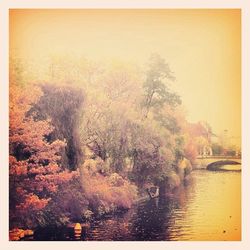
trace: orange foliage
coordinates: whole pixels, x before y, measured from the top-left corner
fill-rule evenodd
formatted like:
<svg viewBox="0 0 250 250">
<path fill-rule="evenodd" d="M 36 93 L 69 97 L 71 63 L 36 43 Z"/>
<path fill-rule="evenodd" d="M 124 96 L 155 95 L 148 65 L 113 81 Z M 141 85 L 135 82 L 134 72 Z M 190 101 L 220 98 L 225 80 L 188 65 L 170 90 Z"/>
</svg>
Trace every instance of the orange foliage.
<svg viewBox="0 0 250 250">
<path fill-rule="evenodd" d="M 84 173 L 84 179 L 83 179 L 86 198 L 90 201 L 89 202 L 96 211 L 97 213 L 102 214 L 113 211 L 118 208 L 126 208 L 124 209 L 130 208 L 137 196 L 137 190 L 136 186 L 132 184 L 127 180 L 122 177 L 116 173 L 109 176 L 104 176 L 98 173 L 90 174 L 85 168 Z"/>
<path fill-rule="evenodd" d="M 74 177 L 78 176 L 78 172 L 71 172 L 64 170 L 60 167 L 60 157 L 59 152 L 67 144 L 63 141 L 57 140 L 51 143 L 45 138 L 54 130 L 48 120 L 38 121 L 34 120 L 32 114 L 27 115 L 33 103 L 37 102 L 42 92 L 36 87 L 32 88 L 32 92 L 26 89 L 22 89 L 12 84 L 10 90 L 10 116 L 9 139 L 10 152 L 9 161 L 10 191 L 10 219 L 16 218 L 21 221 L 27 217 L 32 215 L 33 212 L 45 208 L 54 193 L 58 190 L 58 186 L 69 181 Z"/>
<path fill-rule="evenodd" d="M 28 209 L 30 213 L 31 209 L 36 210 L 40 210 L 44 208 L 48 203 L 51 199 L 52 198 L 45 199 L 41 199 L 36 195 L 31 193 L 26 196 L 25 202 L 23 202 L 16 206 L 23 214 Z"/>
<path fill-rule="evenodd" d="M 186 145 L 185 144 L 184 151 L 185 157 L 189 159 L 192 163 L 196 160 L 196 158 L 198 155 L 197 145 L 189 138 L 189 140 Z"/>
</svg>

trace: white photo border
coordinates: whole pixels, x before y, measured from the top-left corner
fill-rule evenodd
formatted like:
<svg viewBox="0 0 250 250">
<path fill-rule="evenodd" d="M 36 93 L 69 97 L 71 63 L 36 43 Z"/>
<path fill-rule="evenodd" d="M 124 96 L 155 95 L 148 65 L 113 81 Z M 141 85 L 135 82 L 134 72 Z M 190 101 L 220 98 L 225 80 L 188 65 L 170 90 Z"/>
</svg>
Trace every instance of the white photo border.
<svg viewBox="0 0 250 250">
<path fill-rule="evenodd" d="M 250 186 L 250 140 L 249 135 L 250 121 L 249 117 L 250 83 L 249 69 L 250 63 L 250 52 L 249 48 L 250 42 L 250 4 L 248 0 L 149 0 L 88 0 L 2 0 L 0 3 L 0 67 L 1 71 L 0 76 L 1 79 L 0 84 L 0 126 L 1 130 L 0 149 L 0 193 L 0 248 L 6 250 L 13 249 L 17 250 L 22 249 L 40 249 L 49 248 L 58 249 L 62 250 L 71 248 L 100 249 L 106 249 L 110 250 L 119 248 L 120 249 L 162 249 L 171 248 L 171 250 L 180 249 L 200 250 L 215 249 L 235 250 L 239 249 L 250 249 L 250 237 L 248 237 L 250 232 L 250 194 L 249 196 Z M 189 9 L 223 9 L 232 8 L 241 9 L 242 21 L 242 48 L 241 52 L 242 60 L 242 156 L 243 165 L 242 176 L 242 240 L 237 242 L 218 242 L 214 241 L 184 242 L 175 242 L 171 241 L 157 242 L 83 242 L 10 242 L 8 239 L 8 203 L 8 184 L 8 123 L 9 119 L 8 114 L 8 71 L 9 39 L 9 26 L 8 13 L 11 8 L 22 8 L 37 9 L 42 8 L 59 9 L 63 8 L 68 9 L 83 9 L 87 8 L 108 9 L 118 9 L 122 8 L 131 9 L 156 9 L 160 8 Z"/>
</svg>

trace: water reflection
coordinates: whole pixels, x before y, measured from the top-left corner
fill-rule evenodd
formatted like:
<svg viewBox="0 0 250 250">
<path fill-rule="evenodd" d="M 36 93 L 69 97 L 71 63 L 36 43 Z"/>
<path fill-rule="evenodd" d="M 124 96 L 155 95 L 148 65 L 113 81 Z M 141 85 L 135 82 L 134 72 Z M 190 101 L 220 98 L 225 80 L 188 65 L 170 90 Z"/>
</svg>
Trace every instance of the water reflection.
<svg viewBox="0 0 250 250">
<path fill-rule="evenodd" d="M 93 226 L 93 230 L 89 231 L 86 238 L 88 240 L 98 239 L 99 240 L 241 240 L 241 174 L 238 172 L 212 172 L 204 170 L 193 171 L 192 182 L 179 188 L 173 196 L 163 200 L 155 199 L 142 203 L 134 209 L 129 211 L 123 218 L 113 218 L 106 221 L 98 222 Z"/>
<path fill-rule="evenodd" d="M 141 203 L 122 215 L 110 216 L 103 220 L 92 223 L 90 227 L 83 230 L 80 240 L 117 240 L 121 241 L 128 240 L 146 241 L 175 240 L 241 240 L 241 173 L 228 171 L 226 172 L 215 172 L 204 170 L 197 170 L 192 173 L 193 177 L 191 182 L 178 188 L 172 196 L 165 199 L 158 198 Z M 75 240 L 73 234 L 64 231 L 53 236 L 47 232 L 43 239 L 50 240 Z M 36 233 L 34 238 L 37 240 Z"/>
</svg>

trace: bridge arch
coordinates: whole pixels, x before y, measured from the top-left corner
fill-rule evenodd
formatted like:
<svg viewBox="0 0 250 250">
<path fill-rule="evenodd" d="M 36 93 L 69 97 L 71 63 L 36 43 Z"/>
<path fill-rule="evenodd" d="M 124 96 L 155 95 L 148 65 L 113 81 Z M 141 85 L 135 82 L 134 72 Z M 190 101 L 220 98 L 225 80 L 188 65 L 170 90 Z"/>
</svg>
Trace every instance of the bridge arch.
<svg viewBox="0 0 250 250">
<path fill-rule="evenodd" d="M 209 170 L 214 171 L 225 170 L 222 167 L 226 165 L 238 165 L 242 164 L 238 162 L 233 160 L 218 160 L 220 161 L 216 161 L 207 165 L 206 169 Z M 235 170 L 237 169 L 236 167 Z"/>
<path fill-rule="evenodd" d="M 195 161 L 194 168 L 199 169 L 207 169 L 208 165 L 218 162 L 224 161 L 223 162 L 224 165 L 226 161 L 229 161 L 234 162 L 238 164 L 241 164 L 241 158 L 239 157 L 235 157 L 217 156 L 210 156 L 208 157 L 197 157 Z M 229 164 L 231 163 L 226 163 Z M 232 164 L 234 164 L 233 162 Z"/>
</svg>

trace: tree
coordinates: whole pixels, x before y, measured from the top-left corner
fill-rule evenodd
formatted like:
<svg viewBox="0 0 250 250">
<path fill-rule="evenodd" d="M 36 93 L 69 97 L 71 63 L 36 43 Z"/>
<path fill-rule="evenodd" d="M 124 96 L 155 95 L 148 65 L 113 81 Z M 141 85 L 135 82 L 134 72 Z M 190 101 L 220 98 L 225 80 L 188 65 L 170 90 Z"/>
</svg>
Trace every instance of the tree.
<svg viewBox="0 0 250 250">
<path fill-rule="evenodd" d="M 180 99 L 178 95 L 169 91 L 168 82 L 166 81 L 171 80 L 171 81 L 175 79 L 168 65 L 163 58 L 162 58 L 157 54 L 152 54 L 150 58 L 149 68 L 146 74 L 146 79 L 143 85 L 143 88 L 145 92 L 144 100 L 143 101 L 142 106 L 144 109 L 144 115 L 146 119 L 151 108 L 156 107 L 162 107 L 166 103 L 170 104 L 171 106 L 175 106 L 181 103 Z"/>
<path fill-rule="evenodd" d="M 192 137 L 192 144 L 194 144 L 196 148 L 196 150 L 199 155 L 203 155 L 205 153 L 209 153 L 209 152 L 211 149 L 211 138 L 213 134 L 212 131 L 211 126 L 206 122 L 200 122 L 196 123 L 189 123 L 188 126 L 187 130 L 190 137 L 191 139 Z"/>
<path fill-rule="evenodd" d="M 109 161 L 112 171 L 121 172 L 123 171 L 125 164 L 124 160 L 128 155 L 128 148 L 127 137 L 131 121 L 138 118 L 137 115 L 136 108 L 138 105 L 138 96 L 141 94 L 140 89 L 140 81 L 137 73 L 131 68 L 126 65 L 120 63 L 116 63 L 106 70 L 99 81 L 93 82 L 94 88 L 90 89 L 86 92 L 86 99 L 83 111 L 81 123 L 81 137 L 82 145 L 93 151 L 95 155 L 105 161 Z"/>
<path fill-rule="evenodd" d="M 218 143 L 212 143 L 211 148 L 212 146 L 212 151 L 214 155 L 222 155 L 224 149 L 223 149 L 222 145 L 221 145 Z"/>
<path fill-rule="evenodd" d="M 33 104 L 39 100 L 41 93 L 39 88 L 34 87 L 31 94 L 30 89 L 22 89 L 14 85 L 10 85 L 10 117 L 9 140 L 10 153 L 9 160 L 10 194 L 10 218 L 11 226 L 24 225 L 31 227 L 35 225 L 36 217 L 36 213 L 44 209 L 48 204 L 52 198 L 54 193 L 56 193 L 60 185 L 69 181 L 78 173 L 63 171 L 60 165 L 60 150 L 66 146 L 65 142 L 61 140 L 56 140 L 52 142 L 48 142 L 47 138 L 54 129 L 50 124 L 49 120 L 37 121 L 32 114 L 28 115 L 27 114 Z"/>
<path fill-rule="evenodd" d="M 66 144 L 64 153 L 62 153 L 62 163 L 65 168 L 72 170 L 76 170 L 78 166 L 82 163 L 82 150 L 81 150 L 79 130 L 80 114 L 83 104 L 84 100 L 83 91 L 78 88 L 66 85 L 61 85 L 61 86 L 49 84 L 44 84 L 40 86 L 43 94 L 39 99 L 37 103 L 33 105 L 33 107 L 30 111 L 30 113 L 35 112 L 35 120 L 42 120 L 49 119 L 54 128 L 51 132 L 47 138 L 49 141 L 60 140 L 66 140 Z"/>
</svg>

